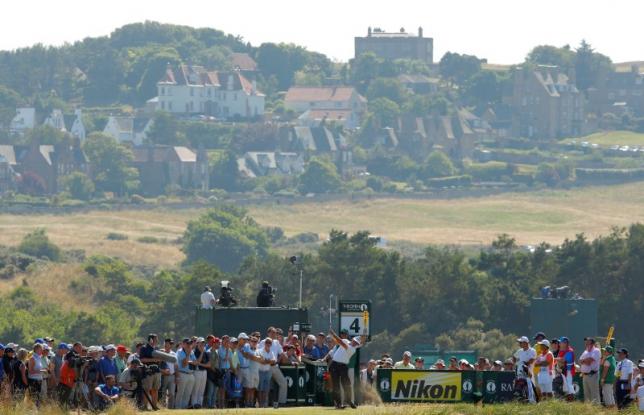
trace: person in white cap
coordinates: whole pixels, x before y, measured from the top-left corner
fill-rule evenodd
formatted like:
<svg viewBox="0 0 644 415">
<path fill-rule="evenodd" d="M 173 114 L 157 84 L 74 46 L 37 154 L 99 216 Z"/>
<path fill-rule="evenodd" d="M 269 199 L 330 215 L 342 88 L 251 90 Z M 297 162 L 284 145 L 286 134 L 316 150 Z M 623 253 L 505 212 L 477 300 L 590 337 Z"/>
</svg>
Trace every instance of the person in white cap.
<svg viewBox="0 0 644 415">
<path fill-rule="evenodd" d="M 535 366 L 541 368 L 537 374 L 537 383 L 540 390 L 542 399 L 553 398 L 553 383 L 554 357 L 550 349 L 550 343 L 546 338 L 537 343 L 540 347 L 541 353 L 535 358 Z"/>
<path fill-rule="evenodd" d="M 405 351 L 403 354 L 402 360 L 395 363 L 394 365 L 394 369 L 415 369 L 415 366 L 411 363 L 412 355 L 410 351 Z"/>
<path fill-rule="evenodd" d="M 524 379 L 527 385 L 528 399 L 529 403 L 536 403 L 534 387 L 532 380 L 532 369 L 537 356 L 534 348 L 530 347 L 529 340 L 526 336 L 523 336 L 517 340 L 520 347 L 514 355 L 514 359 L 516 366 L 516 374 L 518 379 Z"/>
<path fill-rule="evenodd" d="M 332 352 L 331 362 L 329 367 L 329 371 L 331 375 L 333 388 L 333 396 L 336 409 L 346 408 L 342 401 L 342 396 L 340 392 L 340 386 L 342 385 L 344 396 L 349 398 L 353 396 L 351 382 L 348 373 L 348 365 L 349 361 L 355 352 L 362 344 L 362 338 L 355 337 L 350 340 L 341 338 L 331 329 L 330 334 L 338 346 Z M 351 408 L 356 408 L 355 402 L 351 401 L 350 404 Z"/>
</svg>

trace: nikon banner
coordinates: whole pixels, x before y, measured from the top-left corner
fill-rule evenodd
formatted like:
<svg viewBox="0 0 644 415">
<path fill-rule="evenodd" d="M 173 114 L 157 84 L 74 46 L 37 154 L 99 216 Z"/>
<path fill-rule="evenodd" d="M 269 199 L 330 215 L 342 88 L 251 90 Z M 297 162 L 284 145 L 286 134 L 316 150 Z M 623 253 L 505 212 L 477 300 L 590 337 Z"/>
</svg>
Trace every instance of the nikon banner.
<svg viewBox="0 0 644 415">
<path fill-rule="evenodd" d="M 454 402 L 477 402 L 482 401 L 486 403 L 505 402 L 513 399 L 513 390 L 514 372 L 439 371 L 427 370 L 422 371 L 408 370 L 377 369 L 377 386 L 379 394 L 384 402 L 441 402 L 445 403 Z"/>
<path fill-rule="evenodd" d="M 407 401 L 430 402 L 457 402 L 461 401 L 461 372 L 455 372 L 423 371 L 411 370 L 383 370 L 379 369 L 377 378 L 379 391 L 383 400 L 395 402 Z"/>
</svg>

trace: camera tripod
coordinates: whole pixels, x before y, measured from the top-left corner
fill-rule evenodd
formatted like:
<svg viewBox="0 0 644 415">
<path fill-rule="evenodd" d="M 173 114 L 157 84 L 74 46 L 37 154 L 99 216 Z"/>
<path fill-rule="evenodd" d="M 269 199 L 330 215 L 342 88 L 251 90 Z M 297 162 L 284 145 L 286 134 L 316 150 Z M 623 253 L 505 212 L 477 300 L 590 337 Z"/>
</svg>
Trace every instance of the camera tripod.
<svg viewBox="0 0 644 415">
<path fill-rule="evenodd" d="M 91 411 L 94 409 L 92 404 L 90 401 L 87 391 L 84 390 L 84 384 L 80 376 L 77 376 L 74 382 L 74 385 L 70 393 L 69 403 L 75 408 L 76 408 L 79 415 L 82 407 L 86 408 Z"/>
<path fill-rule="evenodd" d="M 142 383 L 142 379 L 137 381 L 137 386 L 134 392 L 134 397 L 136 401 L 137 407 L 141 410 L 146 410 L 147 406 L 148 402 L 154 411 L 158 411 L 159 407 L 152 402 L 151 398 L 148 393 L 143 387 Z"/>
</svg>

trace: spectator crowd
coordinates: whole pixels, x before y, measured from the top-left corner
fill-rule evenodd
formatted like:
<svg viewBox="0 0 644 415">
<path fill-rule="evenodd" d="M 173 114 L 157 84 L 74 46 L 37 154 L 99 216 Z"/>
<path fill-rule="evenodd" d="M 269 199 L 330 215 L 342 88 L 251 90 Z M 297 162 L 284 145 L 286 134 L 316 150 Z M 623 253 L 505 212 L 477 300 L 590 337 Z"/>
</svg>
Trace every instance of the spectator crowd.
<svg viewBox="0 0 644 415">
<path fill-rule="evenodd" d="M 640 411 L 644 411 L 644 358 L 635 363 L 629 359 L 629 350 L 622 348 L 615 350 L 610 344 L 602 348 L 593 337 L 584 338 L 585 347 L 578 359 L 569 339 L 565 337 L 548 340 L 542 331 L 533 336 L 533 346 L 525 335 L 517 339 L 518 348 L 514 355 L 502 361 L 479 357 L 476 363 L 471 363 L 465 359 L 450 357 L 447 363 L 441 358 L 426 368 L 423 356 L 416 357 L 412 363 L 412 353 L 408 351 L 404 352 L 401 360 L 395 363 L 389 354 L 382 355 L 380 360 L 370 360 L 361 372 L 361 382 L 365 385 L 373 385 L 378 368 L 387 369 L 477 371 L 515 372 L 515 388 L 520 384 L 528 402 L 532 403 L 557 397 L 573 401 L 577 392 L 573 383 L 576 372 L 580 373 L 582 378 L 582 389 L 584 400 L 596 404 L 602 404 L 610 408 L 625 408 L 633 402 L 637 403 Z"/>
<path fill-rule="evenodd" d="M 280 328 L 269 327 L 263 338 L 259 332 L 247 334 L 243 332 L 234 337 L 228 335 L 184 338 L 178 341 L 165 337 L 162 342 L 156 334 L 150 334 L 145 342 L 137 343 L 132 350 L 123 345 L 86 346 L 79 342 L 69 343 L 57 342 L 51 337 L 39 338 L 28 349 L 14 343 L 0 344 L 2 398 L 22 399 L 27 395 L 38 405 L 47 400 L 57 401 L 62 407 L 79 407 L 102 410 L 120 399 L 131 398 L 142 408 L 190 409 L 240 407 L 279 407 L 287 402 L 287 381 L 279 367 L 299 366 L 308 361 L 327 360 L 331 366 L 342 364 L 334 361 L 336 353 L 341 350 L 342 359 L 352 356 L 360 339 L 348 340 L 348 332 L 299 336 L 291 331 L 285 335 Z"/>
<path fill-rule="evenodd" d="M 352 373 L 349 369 L 356 350 L 364 344 L 364 337 L 349 339 L 347 331 L 304 335 L 289 332 L 285 335 L 280 328 L 269 327 L 264 336 L 257 332 L 246 334 L 184 338 L 179 341 L 165 337 L 162 344 L 157 334 L 149 334 L 145 342 L 137 343 L 131 351 L 124 345 L 85 346 L 79 342 L 68 344 L 49 337 L 39 338 L 27 349 L 14 343 L 0 344 L 2 398 L 22 399 L 27 394 L 38 405 L 47 400 L 53 400 L 65 407 L 81 407 L 100 410 L 123 398 L 135 400 L 140 408 L 161 406 L 172 409 L 226 408 L 231 407 L 279 407 L 287 402 L 287 381 L 279 367 L 299 366 L 308 361 L 327 361 L 336 408 L 355 407 Z M 360 372 L 360 384 L 367 389 L 374 384 L 379 369 L 478 371 L 514 372 L 515 388 L 521 390 L 527 402 L 558 398 L 573 400 L 577 394 L 573 380 L 576 373 L 581 373 L 583 394 L 585 401 L 610 407 L 627 408 L 633 401 L 644 411 L 644 358 L 635 363 L 630 359 L 628 350 L 599 345 L 594 338 L 585 338 L 585 347 L 578 358 L 567 337 L 548 340 L 541 331 L 533 337 L 533 345 L 525 335 L 516 340 L 519 346 L 514 355 L 502 361 L 479 357 L 475 363 L 452 357 L 446 362 L 441 359 L 426 367 L 423 357 L 413 358 L 411 351 L 404 352 L 400 361 L 394 362 L 389 354 L 383 354 L 380 360 L 370 360 Z"/>
</svg>

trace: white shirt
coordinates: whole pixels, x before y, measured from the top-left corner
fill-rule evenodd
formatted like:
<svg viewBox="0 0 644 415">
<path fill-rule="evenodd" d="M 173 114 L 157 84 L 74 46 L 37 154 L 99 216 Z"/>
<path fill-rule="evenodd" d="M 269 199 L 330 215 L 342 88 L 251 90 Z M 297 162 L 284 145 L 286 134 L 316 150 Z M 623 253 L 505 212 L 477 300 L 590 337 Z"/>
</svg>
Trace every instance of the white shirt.
<svg viewBox="0 0 644 415">
<path fill-rule="evenodd" d="M 266 351 L 263 347 L 262 349 L 258 351 L 256 355 L 261 358 L 268 360 L 276 360 L 276 358 L 274 354 L 270 351 L 266 352 Z M 259 371 L 270 371 L 272 365 L 268 364 L 259 364 Z"/>
<path fill-rule="evenodd" d="M 592 371 L 599 372 L 599 365 L 601 358 L 600 350 L 596 347 L 593 347 L 589 352 L 586 348 L 580 357 L 580 362 L 587 358 L 592 358 L 593 362 L 589 365 L 582 363 L 580 368 L 582 373 L 588 373 Z"/>
<path fill-rule="evenodd" d="M 175 373 L 175 369 L 176 363 L 173 363 L 167 362 L 167 367 L 169 371 L 169 375 L 174 375 Z M 170 352 L 166 352 L 166 354 L 174 356 L 176 359 L 176 352 L 175 352 L 171 350 Z"/>
<path fill-rule="evenodd" d="M 272 343 L 270 350 L 276 358 L 280 356 L 283 352 L 283 350 L 282 346 L 277 340 L 273 340 Z M 263 339 L 258 345 L 259 349 L 263 350 L 264 348 L 265 341 Z"/>
<path fill-rule="evenodd" d="M 216 300 L 214 294 L 210 291 L 204 291 L 201 295 L 202 310 L 203 309 L 211 309 L 213 308 L 213 304 Z"/>
<path fill-rule="evenodd" d="M 353 354 L 355 353 L 356 349 L 349 340 L 343 338 L 342 342 L 348 347 L 346 349 L 338 345 L 337 349 L 333 355 L 332 360 L 338 363 L 348 364 Z"/>
<path fill-rule="evenodd" d="M 637 390 L 636 395 L 638 399 L 638 406 L 640 411 L 644 411 L 644 386 L 639 386 Z"/>
<path fill-rule="evenodd" d="M 517 350 L 514 356 L 516 360 L 516 371 L 519 376 L 523 376 L 524 375 L 522 366 L 528 362 L 528 361 L 536 359 L 536 352 L 534 348 L 529 347 L 527 350 L 521 349 Z M 529 370 L 532 371 L 533 366 L 534 362 L 529 365 Z"/>
<path fill-rule="evenodd" d="M 616 367 L 616 375 L 619 380 L 628 380 L 629 375 L 633 374 L 633 362 L 626 358 L 623 360 L 617 362 Z"/>
</svg>

